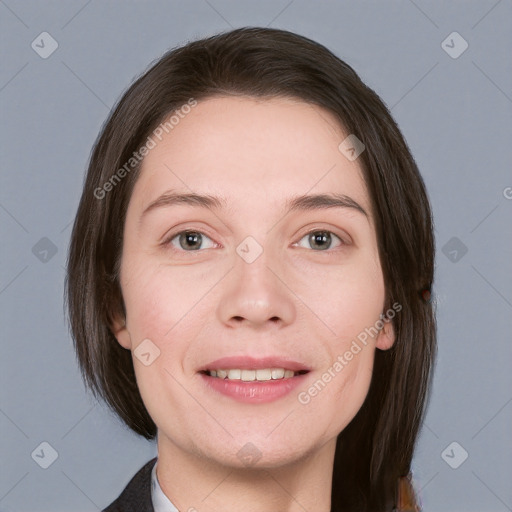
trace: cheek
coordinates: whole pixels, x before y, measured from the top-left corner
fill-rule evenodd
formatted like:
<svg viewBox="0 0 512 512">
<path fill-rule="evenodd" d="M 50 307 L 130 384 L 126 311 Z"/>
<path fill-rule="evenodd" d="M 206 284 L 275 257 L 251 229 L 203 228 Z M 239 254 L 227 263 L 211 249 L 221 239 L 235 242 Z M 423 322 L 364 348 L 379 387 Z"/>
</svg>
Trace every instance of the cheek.
<svg viewBox="0 0 512 512">
<path fill-rule="evenodd" d="M 346 343 L 356 337 L 367 328 L 373 326 L 381 314 L 384 303 L 384 285 L 380 268 L 373 258 L 361 258 L 339 266 L 320 265 L 314 266 L 296 274 L 297 294 L 303 301 L 304 305 L 314 313 L 318 320 L 318 324 L 336 350 L 344 350 Z"/>
<path fill-rule="evenodd" d="M 199 300 L 205 280 L 198 276 L 192 276 L 182 270 L 163 265 L 155 265 L 151 266 L 141 261 L 131 265 L 127 264 L 127 274 L 132 272 L 123 289 L 127 313 L 128 326 L 131 332 L 139 337 L 154 339 L 156 343 L 165 343 L 167 338 L 171 338 L 176 328 Z"/>
</svg>

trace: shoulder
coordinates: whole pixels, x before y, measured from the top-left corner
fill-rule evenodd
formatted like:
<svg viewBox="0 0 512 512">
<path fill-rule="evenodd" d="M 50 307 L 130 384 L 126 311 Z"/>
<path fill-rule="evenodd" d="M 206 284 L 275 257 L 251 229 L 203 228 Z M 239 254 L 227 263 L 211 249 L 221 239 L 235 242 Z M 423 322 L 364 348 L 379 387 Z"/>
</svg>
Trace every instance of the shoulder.
<svg viewBox="0 0 512 512">
<path fill-rule="evenodd" d="M 154 512 L 151 496 L 151 471 L 157 459 L 156 457 L 146 463 L 132 478 L 126 486 L 119 497 L 101 512 Z"/>
</svg>

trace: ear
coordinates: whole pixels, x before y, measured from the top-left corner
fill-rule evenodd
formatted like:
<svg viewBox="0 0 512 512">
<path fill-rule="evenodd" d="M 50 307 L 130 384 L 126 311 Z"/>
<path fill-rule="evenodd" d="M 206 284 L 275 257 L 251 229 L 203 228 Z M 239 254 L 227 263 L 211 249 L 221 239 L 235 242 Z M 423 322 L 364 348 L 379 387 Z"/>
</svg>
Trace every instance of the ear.
<svg viewBox="0 0 512 512">
<path fill-rule="evenodd" d="M 384 325 L 377 335 L 376 342 L 376 348 L 382 350 L 386 350 L 390 349 L 393 345 L 395 341 L 395 332 L 392 320 L 386 319 L 388 320 L 384 320 Z"/>
<path fill-rule="evenodd" d="M 111 330 L 119 343 L 122 347 L 131 351 L 132 345 L 130 334 L 126 325 L 125 319 L 117 315 L 110 320 L 110 326 Z"/>
</svg>

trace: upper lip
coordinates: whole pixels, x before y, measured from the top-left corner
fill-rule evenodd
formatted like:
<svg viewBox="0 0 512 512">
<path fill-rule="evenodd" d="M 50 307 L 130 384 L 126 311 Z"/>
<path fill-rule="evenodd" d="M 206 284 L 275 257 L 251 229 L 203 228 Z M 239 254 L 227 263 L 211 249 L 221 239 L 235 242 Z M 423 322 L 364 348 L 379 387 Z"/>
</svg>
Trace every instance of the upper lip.
<svg viewBox="0 0 512 512">
<path fill-rule="evenodd" d="M 224 369 L 243 369 L 252 370 L 272 368 L 282 368 L 296 372 L 301 371 L 310 371 L 310 368 L 306 364 L 283 357 L 268 356 L 268 357 L 259 358 L 248 356 L 228 356 L 210 362 L 198 369 L 198 372 L 209 370 Z"/>
</svg>

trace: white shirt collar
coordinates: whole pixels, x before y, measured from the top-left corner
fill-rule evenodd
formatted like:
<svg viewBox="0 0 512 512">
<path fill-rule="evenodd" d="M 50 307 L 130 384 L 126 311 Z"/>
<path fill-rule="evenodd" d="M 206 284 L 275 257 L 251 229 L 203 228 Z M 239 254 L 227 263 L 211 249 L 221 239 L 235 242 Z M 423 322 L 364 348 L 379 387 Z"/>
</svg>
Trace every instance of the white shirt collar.
<svg viewBox="0 0 512 512">
<path fill-rule="evenodd" d="M 164 493 L 160 487 L 156 473 L 156 469 L 157 463 L 155 463 L 152 470 L 151 477 L 151 495 L 154 512 L 179 512 L 178 510 Z"/>
</svg>

